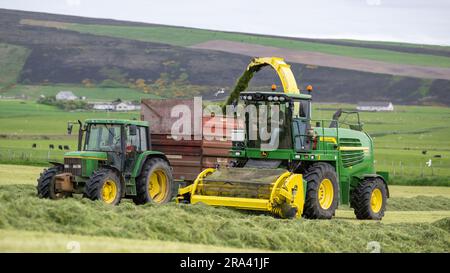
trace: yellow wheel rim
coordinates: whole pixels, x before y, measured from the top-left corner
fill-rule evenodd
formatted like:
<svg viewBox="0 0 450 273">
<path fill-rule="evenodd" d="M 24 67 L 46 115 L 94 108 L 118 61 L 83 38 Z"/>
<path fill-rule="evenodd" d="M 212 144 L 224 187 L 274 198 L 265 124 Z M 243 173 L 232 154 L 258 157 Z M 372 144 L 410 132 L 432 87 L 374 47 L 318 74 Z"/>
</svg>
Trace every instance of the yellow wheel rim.
<svg viewBox="0 0 450 273">
<path fill-rule="evenodd" d="M 116 182 L 110 179 L 109 179 L 103 184 L 102 191 L 102 198 L 105 203 L 109 204 L 113 203 L 117 196 L 117 191 L 118 193 Z"/>
<path fill-rule="evenodd" d="M 160 203 L 164 201 L 166 199 L 168 186 L 168 180 L 166 175 L 164 171 L 162 170 L 155 170 L 150 176 L 149 174 L 148 184 L 148 188 L 149 194 L 152 199 L 155 203 Z"/>
<path fill-rule="evenodd" d="M 329 209 L 331 206 L 333 201 L 334 195 L 334 191 L 332 182 L 328 179 L 323 179 L 320 184 L 318 192 L 318 197 L 319 203 L 322 209 Z"/>
<path fill-rule="evenodd" d="M 372 211 L 375 213 L 378 213 L 381 209 L 383 202 L 381 189 L 375 188 L 372 192 L 370 202 Z"/>
</svg>

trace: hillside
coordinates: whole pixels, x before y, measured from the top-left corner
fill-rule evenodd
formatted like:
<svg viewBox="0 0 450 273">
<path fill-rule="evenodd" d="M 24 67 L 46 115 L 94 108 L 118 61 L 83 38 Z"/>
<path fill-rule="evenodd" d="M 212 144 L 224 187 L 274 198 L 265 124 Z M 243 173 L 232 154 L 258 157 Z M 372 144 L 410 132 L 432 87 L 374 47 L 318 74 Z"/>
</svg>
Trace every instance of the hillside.
<svg viewBox="0 0 450 273">
<path fill-rule="evenodd" d="M 299 39 L 214 31 L 110 20 L 7 10 L 0 9 L 0 95 L 8 96 L 25 95 L 33 98 L 43 94 L 50 94 L 60 89 L 47 87 L 57 84 L 66 88 L 95 88 L 95 97 L 101 97 L 102 87 L 122 89 L 113 95 L 137 93 L 134 97 L 154 95 L 165 97 L 203 95 L 208 99 L 217 88 L 230 89 L 249 61 L 253 48 L 246 53 L 214 46 L 202 47 L 198 45 L 219 40 L 280 49 L 278 55 L 285 54 L 292 65 L 294 73 L 301 86 L 311 84 L 315 86 L 315 101 L 356 103 L 361 100 L 389 100 L 399 104 L 429 104 L 450 105 L 450 81 L 450 48 L 437 46 L 340 40 Z M 258 88 L 278 81 L 271 71 L 264 71 L 255 77 L 251 87 Z M 323 54 L 318 64 L 305 58 L 289 58 L 293 54 Z M 394 66 L 394 69 L 374 69 L 370 62 L 377 62 L 381 68 Z M 359 62 L 368 63 L 365 69 L 359 66 Z M 83 94 L 94 89 L 87 89 Z"/>
</svg>

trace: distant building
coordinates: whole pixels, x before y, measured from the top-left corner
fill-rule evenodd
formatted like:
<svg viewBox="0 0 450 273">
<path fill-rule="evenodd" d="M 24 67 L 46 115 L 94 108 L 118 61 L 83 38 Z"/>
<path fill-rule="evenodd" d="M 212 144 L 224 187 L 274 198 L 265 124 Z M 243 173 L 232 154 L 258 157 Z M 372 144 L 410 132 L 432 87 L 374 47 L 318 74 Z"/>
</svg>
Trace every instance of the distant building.
<svg viewBox="0 0 450 273">
<path fill-rule="evenodd" d="M 114 110 L 114 105 L 110 103 L 95 103 L 92 105 L 92 109 L 97 110 L 110 111 Z"/>
<path fill-rule="evenodd" d="M 359 111 L 393 111 L 394 109 L 392 102 L 359 102 L 356 108 Z"/>
<path fill-rule="evenodd" d="M 93 103 L 92 105 L 92 109 L 96 110 L 109 111 L 136 111 L 140 110 L 140 105 L 136 105 L 130 102 L 115 101 L 117 102 L 109 103 Z"/>
<path fill-rule="evenodd" d="M 113 103 L 115 112 L 116 111 L 133 111 L 140 110 L 140 105 L 136 105 L 130 102 L 116 102 L 114 103 Z"/>
<path fill-rule="evenodd" d="M 74 100 L 78 99 L 78 97 L 74 95 L 75 94 L 71 91 L 61 91 L 56 94 L 56 100 Z"/>
</svg>

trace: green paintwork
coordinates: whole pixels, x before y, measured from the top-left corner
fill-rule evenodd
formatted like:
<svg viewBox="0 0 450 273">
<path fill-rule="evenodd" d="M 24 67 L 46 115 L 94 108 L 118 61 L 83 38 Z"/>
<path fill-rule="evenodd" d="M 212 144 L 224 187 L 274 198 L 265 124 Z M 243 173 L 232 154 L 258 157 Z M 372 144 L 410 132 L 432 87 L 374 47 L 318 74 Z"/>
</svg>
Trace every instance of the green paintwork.
<svg viewBox="0 0 450 273">
<path fill-rule="evenodd" d="M 135 165 L 131 174 L 132 177 L 134 178 L 140 175 L 140 167 L 149 156 L 154 156 L 165 157 L 164 153 L 157 151 L 146 151 L 142 153 L 137 157 Z"/>
<path fill-rule="evenodd" d="M 64 154 L 64 157 L 67 158 L 89 158 L 99 160 L 107 160 L 107 154 L 106 152 L 88 151 L 71 151 L 73 152 L 68 152 Z"/>
<path fill-rule="evenodd" d="M 74 151 L 65 153 L 64 157 L 68 159 L 73 158 L 81 159 L 81 175 L 74 176 L 76 192 L 79 193 L 83 192 L 85 184 L 94 171 L 101 167 L 112 168 L 118 171 L 121 180 L 125 186 L 125 196 L 136 196 L 136 179 L 140 174 L 141 167 L 147 158 L 152 157 L 157 157 L 166 158 L 163 153 L 156 151 L 137 151 L 129 153 L 125 151 L 110 151 L 106 152 L 100 151 Z M 128 136 L 129 131 L 124 127 L 131 125 L 135 125 L 141 128 L 145 128 L 146 139 L 149 140 L 148 131 L 149 123 L 146 121 L 119 119 L 89 119 L 85 121 L 85 125 L 100 124 L 116 124 L 121 126 L 121 147 L 125 147 Z M 91 126 L 83 126 L 84 130 L 90 130 Z M 83 136 L 83 131 L 79 131 L 80 135 Z M 145 147 L 150 147 L 148 142 Z M 71 163 L 74 165 L 77 163 Z"/>
<path fill-rule="evenodd" d="M 84 121 L 87 124 L 109 124 L 132 125 L 148 127 L 148 125 L 149 125 L 147 121 L 134 120 L 120 119 L 88 119 Z"/>
<path fill-rule="evenodd" d="M 300 161 L 311 162 L 315 162 L 319 161 L 326 162 L 335 167 L 339 179 L 340 191 L 340 202 L 343 204 L 349 204 L 351 190 L 356 187 L 361 180 L 367 177 L 381 177 L 386 183 L 389 176 L 386 172 L 376 172 L 374 166 L 373 142 L 370 136 L 366 132 L 342 128 L 328 128 L 317 126 L 319 127 L 312 127 L 317 138 L 316 148 L 297 152 L 294 147 L 291 149 L 279 149 L 263 153 L 259 148 L 251 148 L 245 147 L 244 149 L 234 148 L 231 150 L 230 155 L 235 158 L 240 159 L 252 158 L 253 159 L 274 159 L 286 162 L 296 162 Z M 272 95 L 279 95 L 302 100 L 310 100 L 312 96 L 305 94 L 286 94 L 274 92 L 252 92 L 241 92 L 241 96 L 258 93 Z M 291 119 L 293 126 L 299 122 L 304 122 L 313 124 L 313 120 L 296 118 Z M 332 120 L 327 121 L 321 120 L 319 124 L 324 126 Z M 292 142 L 295 143 L 295 139 L 292 134 Z"/>
</svg>

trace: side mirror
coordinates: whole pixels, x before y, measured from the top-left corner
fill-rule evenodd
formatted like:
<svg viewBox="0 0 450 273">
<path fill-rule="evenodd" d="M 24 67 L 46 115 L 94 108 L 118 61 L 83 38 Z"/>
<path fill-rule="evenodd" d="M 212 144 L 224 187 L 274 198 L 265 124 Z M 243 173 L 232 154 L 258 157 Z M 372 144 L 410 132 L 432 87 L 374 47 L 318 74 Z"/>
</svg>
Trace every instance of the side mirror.
<svg viewBox="0 0 450 273">
<path fill-rule="evenodd" d="M 137 135 L 137 126 L 135 125 L 130 125 L 129 128 L 129 134 L 130 136 L 134 136 Z"/>
<path fill-rule="evenodd" d="M 67 126 L 67 132 L 70 136 L 72 134 L 73 124 L 72 122 L 69 122 Z"/>
</svg>

